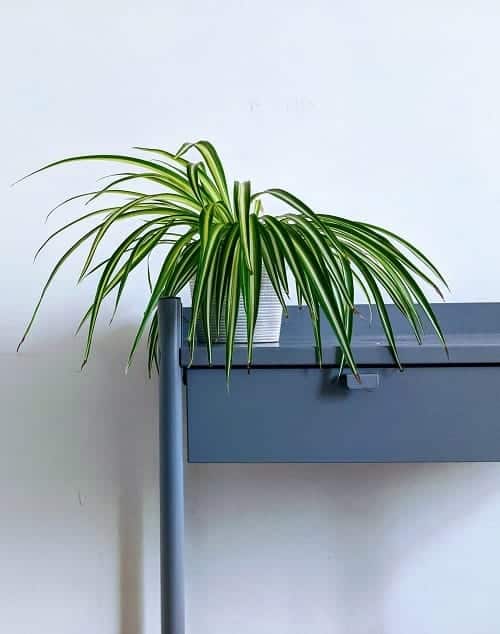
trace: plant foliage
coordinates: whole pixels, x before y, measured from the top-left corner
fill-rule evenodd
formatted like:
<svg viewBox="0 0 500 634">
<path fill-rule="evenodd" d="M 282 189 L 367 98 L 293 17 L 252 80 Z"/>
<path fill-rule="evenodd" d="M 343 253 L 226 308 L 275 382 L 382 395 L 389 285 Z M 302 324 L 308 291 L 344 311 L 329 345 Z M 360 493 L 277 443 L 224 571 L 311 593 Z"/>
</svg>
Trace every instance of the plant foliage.
<svg viewBox="0 0 500 634">
<path fill-rule="evenodd" d="M 106 154 L 76 156 L 50 163 L 25 177 L 66 163 L 86 161 L 103 161 L 123 164 L 128 171 L 113 175 L 111 182 L 95 191 L 71 197 L 60 205 L 84 197 L 87 203 L 107 200 L 104 207 L 88 212 L 57 230 L 44 242 L 37 254 L 57 235 L 82 221 L 93 220 L 97 223 L 68 248 L 53 268 L 19 345 L 23 342 L 32 326 L 42 301 L 55 275 L 73 253 L 85 244 L 87 249 L 79 279 L 92 275 L 96 278 L 95 295 L 79 326 L 88 328 L 82 366 L 90 356 L 96 324 L 104 299 L 114 294 L 114 312 L 118 307 L 129 276 L 138 266 L 147 264 L 150 293 L 128 359 L 129 365 L 140 341 L 147 331 L 149 371 L 158 366 L 158 302 L 162 296 L 175 296 L 194 278 L 191 321 L 188 334 L 189 344 L 193 347 L 198 322 L 202 323 L 206 336 L 209 361 L 212 353 L 210 319 L 215 310 L 217 331 L 223 319 L 226 327 L 226 372 L 228 377 L 232 363 L 236 322 L 241 297 L 246 315 L 248 342 L 248 365 L 252 363 L 253 338 L 259 303 L 262 271 L 266 271 L 285 313 L 290 277 L 294 280 L 299 301 L 309 309 L 319 363 L 323 359 L 320 314 L 324 314 L 338 341 L 341 352 L 340 367 L 348 366 L 358 375 L 351 347 L 354 313 L 354 288 L 359 285 L 370 304 L 375 306 L 395 361 L 400 366 L 395 338 L 382 293 L 386 293 L 409 322 L 419 343 L 423 334 L 422 313 L 429 319 L 444 346 L 444 337 L 421 284 L 425 283 L 442 296 L 439 286 L 447 284 L 432 262 L 411 243 L 384 228 L 327 214 L 317 213 L 291 193 L 277 187 L 254 193 L 249 182 L 236 181 L 230 191 L 221 161 L 213 145 L 204 140 L 182 145 L 176 153 L 154 148 L 137 148 L 145 157 Z M 98 248 L 111 231 L 127 219 L 136 221 L 134 227 L 103 262 L 95 263 Z M 279 200 L 288 212 L 278 216 L 263 214 L 263 201 L 267 196 Z M 149 255 L 168 244 L 158 274 L 152 280 L 149 269 Z M 199 160 L 194 162 L 184 157 L 190 150 L 197 151 Z M 144 185 L 156 191 L 144 193 Z"/>
</svg>

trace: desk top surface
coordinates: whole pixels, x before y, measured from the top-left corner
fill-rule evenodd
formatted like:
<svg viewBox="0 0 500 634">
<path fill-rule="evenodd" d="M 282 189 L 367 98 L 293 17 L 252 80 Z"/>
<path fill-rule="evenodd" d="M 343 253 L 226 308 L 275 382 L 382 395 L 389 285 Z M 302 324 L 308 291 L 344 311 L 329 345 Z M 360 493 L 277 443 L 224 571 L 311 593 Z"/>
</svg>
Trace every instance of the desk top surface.
<svg viewBox="0 0 500 634">
<path fill-rule="evenodd" d="M 446 337 L 449 351 L 448 357 L 437 337 L 432 332 L 430 324 L 423 318 L 426 333 L 421 346 L 412 335 L 408 324 L 394 306 L 388 306 L 396 337 L 400 358 L 403 365 L 447 365 L 500 364 L 500 303 L 455 303 L 433 305 Z M 291 305 L 288 317 L 283 319 L 280 342 L 273 344 L 259 344 L 254 346 L 254 366 L 261 367 L 284 366 L 317 366 L 310 321 L 307 310 Z M 377 316 L 375 314 L 371 323 L 369 319 L 358 317 L 355 322 L 352 350 L 359 366 L 393 366 L 394 362 Z M 327 324 L 323 322 L 323 366 L 336 366 L 339 354 L 338 343 Z M 208 367 L 206 348 L 202 344 L 195 347 L 192 368 Z M 225 344 L 215 344 L 213 348 L 213 367 L 224 366 Z M 234 366 L 246 366 L 246 345 L 236 345 L 234 352 Z M 187 343 L 183 343 L 180 360 L 183 366 L 188 366 L 190 356 Z M 185 332 L 190 318 L 190 309 L 186 307 L 182 312 Z M 362 316 L 368 314 L 368 307 L 361 305 L 359 309 Z"/>
</svg>

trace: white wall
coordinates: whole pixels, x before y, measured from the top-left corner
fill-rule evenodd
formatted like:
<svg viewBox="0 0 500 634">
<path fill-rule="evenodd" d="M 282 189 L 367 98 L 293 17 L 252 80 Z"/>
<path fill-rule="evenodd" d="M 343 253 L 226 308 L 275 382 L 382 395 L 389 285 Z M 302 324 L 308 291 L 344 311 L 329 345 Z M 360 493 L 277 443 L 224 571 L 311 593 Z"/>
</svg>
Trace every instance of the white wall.
<svg viewBox="0 0 500 634">
<path fill-rule="evenodd" d="M 159 602 L 156 384 L 146 381 L 141 358 L 128 378 L 121 374 L 127 345 L 144 300 L 143 280 L 130 290 L 114 329 L 101 326 L 96 355 L 83 373 L 78 370 L 82 341 L 71 334 L 90 297 L 91 285 L 74 288 L 78 260 L 67 267 L 50 293 L 34 333 L 19 356 L 14 347 L 52 261 L 66 243 L 62 239 L 33 266 L 31 255 L 58 220 L 43 225 L 45 211 L 68 194 L 86 190 L 103 170 L 71 167 L 38 177 L 10 191 L 6 184 L 47 161 L 76 152 L 121 151 L 135 144 L 174 146 L 203 136 L 216 142 L 234 177 L 252 177 L 257 186 L 288 186 L 314 206 L 393 227 L 423 247 L 449 276 L 453 301 L 500 300 L 498 278 L 500 95 L 498 84 L 500 9 L 497 2 L 316 0 L 139 2 L 108 0 L 82 2 L 3 0 L 1 8 L 2 119 L 2 172 L 0 382 L 1 398 L 0 441 L 0 631 L 12 634 L 158 634 Z M 497 634 L 500 625 L 499 580 L 500 467 L 496 465 L 374 466 L 189 466 L 187 512 L 189 633 L 336 634 Z M 75 208 L 59 212 L 59 221 L 70 217 Z"/>
</svg>

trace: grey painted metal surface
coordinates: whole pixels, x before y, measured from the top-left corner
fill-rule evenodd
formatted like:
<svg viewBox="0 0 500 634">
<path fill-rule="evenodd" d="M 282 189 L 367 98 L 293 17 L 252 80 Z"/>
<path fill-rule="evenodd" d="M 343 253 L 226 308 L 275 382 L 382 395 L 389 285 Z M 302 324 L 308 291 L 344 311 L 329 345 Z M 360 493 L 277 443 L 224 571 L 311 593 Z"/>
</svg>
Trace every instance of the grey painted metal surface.
<svg viewBox="0 0 500 634">
<path fill-rule="evenodd" d="M 449 349 L 449 358 L 434 335 L 424 315 L 422 318 L 428 334 L 424 338 L 423 345 L 419 345 L 411 334 L 408 324 L 393 305 L 388 307 L 394 327 L 403 364 L 439 365 L 500 363 L 500 303 L 465 303 L 439 304 L 432 305 L 445 331 Z M 307 310 L 290 307 L 289 317 L 283 319 L 280 343 L 254 346 L 254 366 L 288 365 L 293 366 L 316 366 L 316 361 L 312 333 Z M 359 365 L 393 365 L 393 360 L 382 332 L 378 318 L 375 314 L 372 325 L 368 319 L 356 318 L 352 348 Z M 334 366 L 337 362 L 339 353 L 335 339 L 326 323 L 321 327 L 324 334 L 324 364 Z M 193 367 L 207 367 L 207 355 L 204 346 L 199 346 L 194 350 Z M 236 346 L 234 357 L 234 365 L 246 366 L 246 345 Z M 224 363 L 224 345 L 214 346 L 212 365 L 222 367 Z M 189 361 L 189 350 L 184 343 L 181 358 L 182 365 L 187 366 Z M 367 306 L 359 306 L 360 313 L 365 316 L 369 314 Z M 184 325 L 189 320 L 190 310 L 184 309 Z"/>
<path fill-rule="evenodd" d="M 380 377 L 378 373 L 361 373 L 359 380 L 351 373 L 345 374 L 346 387 L 351 390 L 370 390 L 377 389 L 380 384 Z"/>
<path fill-rule="evenodd" d="M 349 375 L 336 385 L 334 381 L 339 353 L 335 338 L 324 323 L 324 370 L 317 367 L 309 318 L 306 310 L 290 307 L 288 318 L 284 319 L 279 346 L 255 346 L 253 369 L 250 374 L 237 367 L 246 365 L 246 346 L 237 347 L 229 394 L 225 388 L 223 373 L 224 346 L 215 347 L 213 368 L 207 368 L 206 351 L 202 346 L 195 348 L 193 365 L 187 370 L 188 404 L 189 460 L 202 462 L 277 461 L 479 461 L 500 460 L 500 401 L 500 303 L 433 305 L 447 338 L 449 358 L 435 336 L 428 321 L 422 316 L 427 333 L 422 346 L 411 336 L 410 327 L 394 306 L 389 306 L 402 362 L 406 367 L 403 374 L 396 370 L 378 319 L 356 319 L 352 349 L 365 377 L 360 385 Z M 188 350 L 184 343 L 180 363 L 187 366 Z M 358 306 L 361 314 L 369 314 L 367 306 Z M 183 312 L 184 326 L 189 319 L 189 310 Z"/>
<path fill-rule="evenodd" d="M 183 397 L 182 370 L 179 363 L 181 340 L 181 301 L 177 298 L 165 298 L 159 304 L 161 364 L 160 373 L 160 492 L 161 514 L 161 554 L 162 634 L 185 634 L 184 546 L 184 492 L 183 459 Z"/>
<path fill-rule="evenodd" d="M 451 304 L 434 306 L 451 348 L 449 360 L 431 333 L 419 347 L 411 337 L 407 325 L 394 308 L 390 307 L 403 363 L 414 365 L 401 373 L 395 366 L 381 334 L 380 323 L 357 320 L 353 347 L 360 367 L 371 366 L 363 370 L 361 386 L 347 373 L 338 381 L 338 368 L 317 367 L 307 313 L 291 306 L 289 319 L 284 320 L 279 346 L 256 346 L 254 358 L 257 369 L 234 369 L 227 392 L 223 368 L 224 346 L 214 348 L 214 367 L 206 368 L 206 352 L 200 347 L 195 350 L 193 367 L 186 369 L 189 357 L 182 333 L 190 316 L 177 298 L 166 298 L 159 302 L 161 363 L 160 382 L 160 447 L 162 634 L 185 634 L 183 428 L 183 366 L 187 383 L 188 407 L 188 458 L 194 462 L 379 462 L 500 461 L 500 304 Z M 338 351 L 334 337 L 325 337 L 325 362 L 335 367 Z M 235 351 L 235 364 L 246 365 L 245 346 Z"/>
<path fill-rule="evenodd" d="M 427 367 L 409 368 L 402 372 L 394 368 L 378 368 L 375 372 L 381 381 L 376 389 L 348 390 L 345 377 L 339 383 L 335 369 L 281 367 L 251 370 L 237 369 L 233 371 L 228 393 L 223 369 L 193 369 L 188 372 L 188 415 L 189 461 L 194 462 L 411 462 L 500 461 L 500 367 Z"/>
</svg>

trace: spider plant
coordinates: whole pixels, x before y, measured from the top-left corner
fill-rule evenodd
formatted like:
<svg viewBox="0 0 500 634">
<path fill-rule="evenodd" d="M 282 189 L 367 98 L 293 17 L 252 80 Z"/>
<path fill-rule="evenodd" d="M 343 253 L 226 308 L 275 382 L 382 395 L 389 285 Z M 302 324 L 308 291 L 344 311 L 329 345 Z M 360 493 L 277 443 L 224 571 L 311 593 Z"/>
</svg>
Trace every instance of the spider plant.
<svg viewBox="0 0 500 634">
<path fill-rule="evenodd" d="M 87 249 L 79 279 L 95 275 L 95 295 L 78 328 L 87 327 L 87 333 L 82 366 L 88 361 L 97 320 L 105 298 L 113 294 L 115 314 L 130 274 L 141 264 L 146 265 L 150 288 L 144 312 L 128 357 L 128 367 L 142 337 L 148 332 L 148 371 L 158 366 L 158 303 L 161 297 L 178 295 L 191 279 L 195 279 L 188 339 L 192 350 L 199 321 L 204 327 L 209 363 L 212 358 L 210 316 L 215 311 L 217 331 L 223 318 L 226 329 L 225 364 L 228 377 L 232 364 L 235 328 L 241 296 L 246 316 L 249 366 L 252 362 L 253 339 L 263 270 L 267 273 L 286 315 L 291 278 L 295 284 L 299 303 L 308 306 L 319 364 L 322 360 L 321 312 L 335 334 L 341 352 L 340 367 L 348 366 L 358 376 L 351 345 L 353 326 L 355 286 L 359 286 L 370 305 L 375 305 L 396 364 L 401 367 L 394 333 L 383 297 L 384 291 L 409 322 L 418 341 L 423 339 L 422 315 L 426 315 L 444 346 L 444 336 L 421 284 L 426 284 L 442 296 L 439 284 L 447 284 L 431 261 L 410 242 L 386 229 L 366 223 L 317 212 L 288 191 L 276 188 L 253 192 L 249 181 L 236 181 L 230 191 L 221 161 L 213 145 L 207 141 L 183 144 L 175 154 L 162 149 L 138 147 L 140 156 L 106 154 L 75 156 L 53 162 L 24 177 L 67 163 L 87 161 L 104 161 L 126 165 L 128 170 L 111 176 L 111 181 L 101 188 L 66 199 L 58 207 L 76 199 L 86 199 L 86 204 L 105 201 L 104 206 L 81 215 L 51 234 L 38 250 L 37 255 L 54 237 L 80 222 L 94 220 L 98 222 L 69 247 L 53 267 L 19 345 L 23 342 L 32 326 L 46 292 L 58 271 L 72 254 L 86 244 Z M 104 261 L 95 263 L 97 251 L 105 237 L 122 222 L 135 221 L 133 228 Z M 271 197 L 278 200 L 287 210 L 279 216 L 264 214 L 264 200 Z M 149 268 L 149 256 L 158 250 L 162 253 L 161 265 L 153 280 Z M 187 160 L 186 153 L 197 151 L 198 161 Z"/>
</svg>

